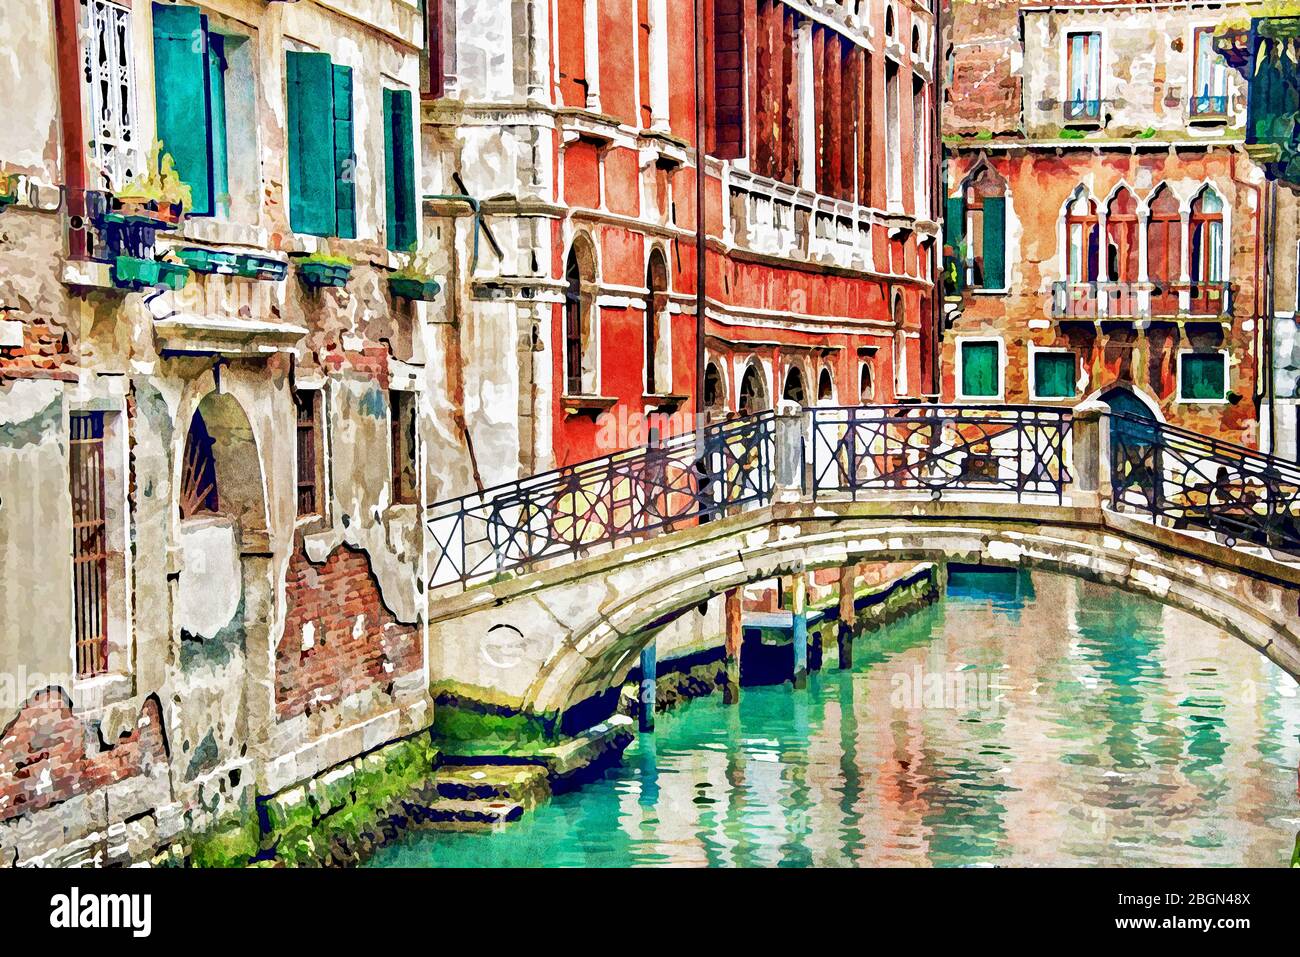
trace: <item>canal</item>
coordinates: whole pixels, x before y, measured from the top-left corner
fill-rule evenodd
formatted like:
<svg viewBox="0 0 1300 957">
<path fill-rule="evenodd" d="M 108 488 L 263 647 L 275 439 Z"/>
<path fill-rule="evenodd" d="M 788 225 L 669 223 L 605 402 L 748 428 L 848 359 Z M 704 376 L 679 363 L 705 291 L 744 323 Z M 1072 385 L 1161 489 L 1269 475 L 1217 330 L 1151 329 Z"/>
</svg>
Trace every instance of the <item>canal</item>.
<svg viewBox="0 0 1300 957">
<path fill-rule="evenodd" d="M 786 685 L 745 689 L 740 707 L 725 707 L 717 694 L 658 717 L 656 733 L 637 737 L 621 764 L 578 790 L 555 796 L 516 824 L 488 832 L 420 832 L 379 852 L 372 866 L 907 865 L 1287 865 L 1300 827 L 1296 771 L 1300 758 L 1300 698 L 1294 681 L 1260 654 L 1187 614 L 1106 586 L 1042 573 L 953 573 L 945 598 L 917 614 L 858 640 L 854 671 L 822 670 L 799 692 Z"/>
</svg>

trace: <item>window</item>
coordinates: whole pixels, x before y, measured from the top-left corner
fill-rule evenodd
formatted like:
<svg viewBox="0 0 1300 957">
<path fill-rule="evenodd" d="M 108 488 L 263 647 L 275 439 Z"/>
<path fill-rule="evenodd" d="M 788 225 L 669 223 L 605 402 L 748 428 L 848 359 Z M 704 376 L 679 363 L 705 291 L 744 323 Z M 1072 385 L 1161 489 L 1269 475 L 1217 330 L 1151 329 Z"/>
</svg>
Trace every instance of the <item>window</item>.
<svg viewBox="0 0 1300 957">
<path fill-rule="evenodd" d="M 927 218 L 928 198 L 926 187 L 928 176 L 929 148 L 929 138 L 930 132 L 927 128 L 925 103 L 926 95 L 926 86 L 922 77 L 916 76 L 913 80 L 912 98 L 913 140 L 913 172 L 914 180 L 913 199 L 915 215 Z"/>
<path fill-rule="evenodd" d="M 1226 393 L 1226 355 L 1221 352 L 1207 353 L 1187 352 L 1180 355 L 1179 383 L 1179 398 L 1184 401 L 1224 401 Z"/>
<path fill-rule="evenodd" d="M 840 33 L 820 25 L 813 25 L 812 30 L 814 93 L 815 187 L 820 193 L 848 200 L 855 199 L 855 190 L 861 187 L 865 196 L 865 169 L 869 168 L 868 143 L 860 129 L 863 119 L 864 66 L 866 59 L 861 49 Z"/>
<path fill-rule="evenodd" d="M 385 148 L 385 198 L 387 247 L 392 250 L 411 250 L 416 244 L 416 186 L 414 162 L 412 94 L 407 90 L 383 89 Z"/>
<path fill-rule="evenodd" d="M 787 373 L 782 394 L 784 400 L 804 405 L 806 400 L 806 392 L 803 374 L 798 367 L 792 366 Z"/>
<path fill-rule="evenodd" d="M 826 405 L 832 405 L 834 402 L 834 387 L 832 375 L 829 369 L 823 368 L 820 373 L 818 384 L 818 390 L 817 399 L 819 404 Z"/>
<path fill-rule="evenodd" d="M 1193 57 L 1193 77 L 1190 113 L 1194 116 L 1224 116 L 1228 111 L 1228 81 L 1226 64 L 1213 48 L 1214 27 L 1206 27 L 1195 30 Z"/>
<path fill-rule="evenodd" d="M 417 393 L 405 391 L 389 390 L 389 402 L 391 422 L 392 492 L 394 504 L 415 504 L 418 500 L 419 479 L 417 454 L 416 409 Z"/>
<path fill-rule="evenodd" d="M 894 328 L 893 354 L 895 397 L 909 396 L 908 362 L 906 342 L 906 334 L 904 330 L 905 314 L 902 294 L 895 293 L 893 300 L 892 317 Z"/>
<path fill-rule="evenodd" d="M 795 66 L 795 29 L 799 16 L 778 0 L 757 0 L 757 59 L 754 137 L 752 167 L 755 173 L 793 185 L 797 182 L 798 151 L 797 134 L 798 108 L 796 100 L 797 86 Z"/>
<path fill-rule="evenodd" d="M 960 196 L 947 199 L 946 240 L 955 253 L 964 251 L 965 261 L 959 273 L 959 286 L 967 284 L 979 289 L 1001 290 L 1007 287 L 1005 242 L 1006 224 L 1006 182 L 990 167 L 982 167 L 967 180 Z"/>
<path fill-rule="evenodd" d="M 720 159 L 735 159 L 744 154 L 745 130 L 745 98 L 744 79 L 745 37 L 743 25 L 743 0 L 715 0 L 713 7 L 714 15 L 714 28 L 712 49 L 713 63 L 713 120 L 710 130 L 712 137 L 710 152 Z"/>
<path fill-rule="evenodd" d="M 1033 352 L 1033 393 L 1035 398 L 1048 399 L 1073 398 L 1076 394 L 1077 372 L 1077 358 L 1073 351 L 1052 351 L 1038 350 Z"/>
<path fill-rule="evenodd" d="M 709 362 L 706 368 L 704 383 L 704 403 L 706 408 L 710 410 L 720 410 L 725 408 L 725 390 L 720 369 L 714 362 Z"/>
<path fill-rule="evenodd" d="M 187 519 L 203 513 L 217 513 L 220 507 L 215 454 L 215 442 L 209 431 L 203 415 L 196 410 L 187 433 L 183 456 L 181 488 L 179 499 L 180 517 Z"/>
<path fill-rule="evenodd" d="M 1067 208 L 1066 226 L 1068 278 L 1071 283 L 1097 282 L 1099 263 L 1097 205 L 1080 186 Z"/>
<path fill-rule="evenodd" d="M 958 343 L 959 383 L 960 398 L 998 398 L 1001 393 L 1000 343 L 996 340 L 963 340 Z"/>
<path fill-rule="evenodd" d="M 1101 33 L 1070 33 L 1067 38 L 1068 74 L 1068 86 L 1065 107 L 1065 119 L 1073 121 L 1098 121 L 1101 113 Z"/>
<path fill-rule="evenodd" d="M 648 294 L 645 317 L 645 364 L 646 394 L 653 395 L 668 394 L 671 390 L 671 330 L 668 322 L 667 267 L 663 253 L 657 249 L 651 253 L 647 271 Z"/>
<path fill-rule="evenodd" d="M 70 491 L 72 510 L 74 614 L 74 642 L 77 676 L 84 678 L 105 673 L 108 669 L 108 539 L 104 442 L 104 415 L 100 413 L 79 413 L 70 416 Z"/>
<path fill-rule="evenodd" d="M 141 160 L 140 145 L 137 137 L 131 15 L 130 10 L 106 0 L 80 0 L 80 19 L 86 38 L 82 43 L 82 95 L 90 122 L 86 135 L 92 161 L 102 177 L 97 186 L 111 190 L 119 189 L 139 173 Z"/>
<path fill-rule="evenodd" d="M 259 198 L 259 174 L 256 144 L 255 88 L 251 46 L 247 38 L 217 33 L 196 7 L 153 4 L 155 91 L 158 137 L 191 193 L 190 215 L 230 217 L 233 211 L 246 215 L 255 214 Z"/>
<path fill-rule="evenodd" d="M 1139 277 L 1139 248 L 1137 202 L 1133 193 L 1126 186 L 1117 192 L 1107 207 L 1106 230 L 1106 279 L 1115 284 L 1107 289 L 1108 305 L 1107 315 L 1113 318 L 1138 316 L 1140 312 L 1135 284 Z"/>
<path fill-rule="evenodd" d="M 897 64 L 887 60 L 886 67 L 886 122 L 887 126 L 885 142 L 886 180 L 886 194 L 887 206 L 895 209 L 900 207 L 902 190 L 902 164 L 900 130 L 899 71 Z"/>
<path fill-rule="evenodd" d="M 424 79 L 423 94 L 428 97 L 436 99 L 445 95 L 445 68 L 443 52 L 443 29 L 442 0 L 421 0 L 423 9 L 425 45 L 421 51 L 422 75 Z"/>
<path fill-rule="evenodd" d="M 565 394 L 574 396 L 595 395 L 598 387 L 597 379 L 594 292 L 595 280 L 594 253 L 586 236 L 578 236 L 570 250 L 566 265 L 566 285 L 564 309 L 564 344 Z"/>
<path fill-rule="evenodd" d="M 294 397 L 296 414 L 297 456 L 297 516 L 311 516 L 323 514 L 322 501 L 323 450 L 320 438 L 320 400 L 321 394 L 319 390 L 295 390 Z"/>
<path fill-rule="evenodd" d="M 355 171 L 352 68 L 333 64 L 327 53 L 288 51 L 286 58 L 288 106 L 287 121 L 290 221 L 295 232 L 355 239 L 356 233 L 355 196 Z"/>
<path fill-rule="evenodd" d="M 767 397 L 766 383 L 762 371 L 756 362 L 751 362 L 742 377 L 739 395 L 739 411 L 741 415 L 750 415 L 768 408 L 769 404 Z"/>
<path fill-rule="evenodd" d="M 1190 312 L 1197 315 L 1220 315 L 1225 311 L 1223 279 L 1223 202 L 1215 191 L 1207 185 L 1192 204 L 1189 221 L 1190 254 L 1189 258 L 1191 285 L 1190 296 Z"/>
<path fill-rule="evenodd" d="M 874 384 L 874 378 L 872 370 L 872 365 L 869 361 L 861 364 L 859 383 L 859 400 L 860 404 L 866 404 L 871 402 L 874 398 L 875 389 Z"/>
<path fill-rule="evenodd" d="M 1182 245 L 1182 223 L 1178 200 L 1167 186 L 1162 184 L 1148 202 L 1149 214 L 1147 229 L 1147 278 L 1152 285 L 1150 296 L 1152 314 L 1158 316 L 1176 315 L 1179 311 L 1178 285 L 1181 277 Z"/>
</svg>

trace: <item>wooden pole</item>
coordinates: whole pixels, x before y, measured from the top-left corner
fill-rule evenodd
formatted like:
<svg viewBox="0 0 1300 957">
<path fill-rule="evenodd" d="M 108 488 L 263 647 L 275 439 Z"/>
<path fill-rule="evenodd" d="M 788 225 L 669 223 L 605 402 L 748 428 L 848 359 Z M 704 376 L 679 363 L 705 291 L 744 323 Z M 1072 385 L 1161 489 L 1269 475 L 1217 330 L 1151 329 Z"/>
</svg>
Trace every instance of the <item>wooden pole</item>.
<svg viewBox="0 0 1300 957">
<path fill-rule="evenodd" d="M 726 683 L 724 687 L 724 704 L 737 704 L 740 699 L 740 676 L 742 643 L 743 637 L 742 618 L 741 589 L 737 587 L 726 592 L 724 600 Z"/>
<path fill-rule="evenodd" d="M 845 670 L 851 669 L 853 665 L 853 643 L 856 624 L 856 612 L 854 598 L 857 566 L 848 566 L 840 570 L 839 589 L 839 608 L 838 641 L 839 667 Z"/>
<path fill-rule="evenodd" d="M 793 684 L 795 688 L 803 688 L 806 684 L 808 669 L 808 643 L 806 601 L 807 583 L 806 576 L 802 571 L 792 576 L 792 586 L 791 607 L 793 618 L 793 653 L 794 657 L 793 676 Z"/>
<path fill-rule="evenodd" d="M 656 701 L 656 647 L 653 642 L 641 651 L 640 660 L 641 675 L 639 728 L 642 732 L 654 731 L 654 720 Z"/>
</svg>

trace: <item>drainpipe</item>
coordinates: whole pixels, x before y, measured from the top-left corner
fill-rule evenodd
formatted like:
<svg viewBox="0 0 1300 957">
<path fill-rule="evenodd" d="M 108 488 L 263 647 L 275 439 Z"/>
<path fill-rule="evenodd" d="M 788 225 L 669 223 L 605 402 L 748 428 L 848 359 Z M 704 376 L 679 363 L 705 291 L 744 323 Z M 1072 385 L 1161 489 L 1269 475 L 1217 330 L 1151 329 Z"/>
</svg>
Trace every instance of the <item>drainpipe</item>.
<svg viewBox="0 0 1300 957">
<path fill-rule="evenodd" d="M 1270 179 L 1267 185 L 1268 197 L 1268 243 L 1265 253 L 1265 265 L 1266 275 L 1264 316 L 1262 320 L 1263 345 L 1265 352 L 1263 359 L 1265 375 L 1264 391 L 1268 407 L 1268 454 L 1276 454 L 1277 443 L 1276 436 L 1277 417 L 1275 404 L 1276 396 L 1274 367 L 1275 283 L 1275 249 L 1277 228 L 1278 186 L 1276 181 Z"/>
<path fill-rule="evenodd" d="M 1260 307 L 1261 263 L 1260 250 L 1263 238 L 1261 224 L 1261 220 L 1267 213 L 1262 189 L 1257 185 L 1240 179 L 1237 174 L 1237 160 L 1244 154 L 1234 149 L 1233 158 L 1232 181 L 1236 186 L 1251 190 L 1256 198 L 1256 215 L 1254 219 L 1254 255 L 1252 316 L 1260 323 L 1261 331 L 1256 334 L 1257 352 L 1261 352 L 1265 345 L 1262 329 L 1264 323 Z M 1259 356 L 1259 361 L 1257 365 L 1255 394 L 1257 398 L 1263 393 L 1267 398 L 1268 384 L 1260 381 L 1266 364 L 1263 356 Z M 1270 434 L 1270 447 L 1274 441 Z"/>
<path fill-rule="evenodd" d="M 942 180 L 944 165 L 942 131 L 942 107 L 944 91 L 944 77 L 941 72 L 942 60 L 942 5 L 939 0 L 932 0 L 931 9 L 933 18 L 932 39 L 933 47 L 932 70 L 932 146 L 930 191 L 932 222 L 942 223 L 944 213 L 943 202 L 947 192 Z M 931 354 L 929 391 L 934 402 L 938 402 L 941 393 L 940 346 L 946 289 L 943 285 L 944 260 L 943 249 L 945 232 L 943 228 L 932 247 L 931 262 L 931 292 L 930 303 L 931 325 L 929 332 Z"/>
<path fill-rule="evenodd" d="M 695 32 L 694 62 L 695 82 L 695 159 L 696 201 L 696 331 L 695 368 L 695 410 L 698 424 L 703 422 L 704 407 L 705 347 L 706 255 L 704 147 L 706 102 L 704 77 L 705 63 L 705 28 L 703 0 L 694 0 Z"/>
</svg>

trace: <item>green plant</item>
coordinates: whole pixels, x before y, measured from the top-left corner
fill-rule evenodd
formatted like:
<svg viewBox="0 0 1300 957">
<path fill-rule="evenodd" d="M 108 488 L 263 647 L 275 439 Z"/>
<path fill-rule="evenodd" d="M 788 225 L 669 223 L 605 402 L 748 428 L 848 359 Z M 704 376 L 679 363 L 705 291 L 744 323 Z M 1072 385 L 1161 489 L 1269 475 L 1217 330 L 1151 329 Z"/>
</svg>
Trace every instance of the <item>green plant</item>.
<svg viewBox="0 0 1300 957">
<path fill-rule="evenodd" d="M 1157 131 L 1154 127 L 1148 127 L 1136 136 L 1141 139 L 1150 139 L 1154 137 Z"/>
<path fill-rule="evenodd" d="M 390 274 L 393 279 L 410 279 L 423 282 L 435 279 L 431 253 L 427 252 L 423 254 L 412 252 L 403 258 L 400 266 Z"/>
<path fill-rule="evenodd" d="M 145 166 L 140 175 L 125 185 L 119 192 L 118 199 L 138 199 L 162 204 L 179 205 L 184 211 L 192 207 L 192 193 L 190 188 L 180 177 L 171 154 L 166 152 L 161 141 L 155 140 L 150 150 Z"/>
<path fill-rule="evenodd" d="M 1085 131 L 1077 129 L 1068 128 L 1060 130 L 1060 139 L 1075 140 L 1084 139 L 1086 135 Z"/>
<path fill-rule="evenodd" d="M 333 254 L 328 252 L 318 251 L 297 259 L 299 265 L 308 265 L 317 264 L 329 266 L 348 267 L 350 268 L 353 264 L 352 260 L 346 256 Z"/>
<path fill-rule="evenodd" d="M 974 138 L 981 141 L 989 141 L 993 139 L 993 131 L 985 129 L 977 132 Z"/>
</svg>

